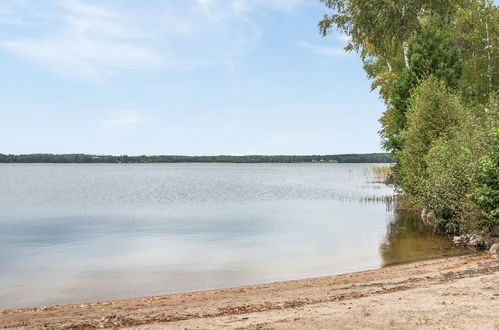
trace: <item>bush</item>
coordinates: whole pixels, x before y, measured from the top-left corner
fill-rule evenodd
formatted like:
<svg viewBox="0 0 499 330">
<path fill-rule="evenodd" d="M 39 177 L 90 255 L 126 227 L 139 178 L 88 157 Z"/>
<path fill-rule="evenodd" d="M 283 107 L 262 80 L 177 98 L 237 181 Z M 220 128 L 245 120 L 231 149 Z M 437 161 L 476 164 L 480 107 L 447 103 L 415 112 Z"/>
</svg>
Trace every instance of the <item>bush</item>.
<svg viewBox="0 0 499 330">
<path fill-rule="evenodd" d="M 443 81 L 446 85 L 455 90 L 462 73 L 463 65 L 458 45 L 452 33 L 445 25 L 440 16 L 431 16 L 421 30 L 415 37 L 411 45 L 409 54 L 410 58 L 410 66 L 402 71 L 398 77 L 388 86 L 389 106 L 380 121 L 382 125 L 381 135 L 384 147 L 388 150 L 396 152 L 404 148 L 405 139 L 403 132 L 408 124 L 408 110 L 411 105 L 411 97 L 419 84 L 431 76 Z"/>
<path fill-rule="evenodd" d="M 463 120 L 465 111 L 460 102 L 458 97 L 450 93 L 443 82 L 431 76 L 415 89 L 410 101 L 410 106 L 408 112 L 408 125 L 403 134 L 406 142 L 403 149 L 398 156 L 400 165 L 396 174 L 397 183 L 401 186 L 405 193 L 417 199 L 424 194 L 427 187 L 428 178 L 427 169 L 427 154 L 433 147 L 435 143 L 445 141 L 449 136 Z"/>
<path fill-rule="evenodd" d="M 479 160 L 479 170 L 476 176 L 476 181 L 477 185 L 473 193 L 470 197 L 480 207 L 481 215 L 475 223 L 475 227 L 480 230 L 488 232 L 498 231 L 499 227 L 499 129 L 495 127 L 492 145 L 492 149 L 490 153 Z"/>
<path fill-rule="evenodd" d="M 488 109 L 482 107 L 464 108 L 458 97 L 447 90 L 444 83 L 434 78 L 429 78 L 415 89 L 408 112 L 408 127 L 405 133 L 406 143 L 399 157 L 398 180 L 404 191 L 420 208 L 425 208 L 433 211 L 439 220 L 438 224 L 450 233 L 459 231 L 489 233 L 499 226 L 499 134 L 496 128 L 495 143 L 490 133 L 492 126 L 497 126 L 497 112 L 493 106 Z"/>
<path fill-rule="evenodd" d="M 476 188 L 476 178 L 479 172 L 479 158 L 488 152 L 487 143 L 483 143 L 488 139 L 485 128 L 478 122 L 473 120 L 473 116 L 469 113 L 466 120 L 461 123 L 448 135 L 435 142 L 426 157 L 427 177 L 419 198 L 424 206 L 432 210 L 442 219 L 447 221 L 441 221 L 448 231 L 457 231 L 472 225 L 478 218 L 475 205 L 470 201 L 469 196 Z"/>
</svg>

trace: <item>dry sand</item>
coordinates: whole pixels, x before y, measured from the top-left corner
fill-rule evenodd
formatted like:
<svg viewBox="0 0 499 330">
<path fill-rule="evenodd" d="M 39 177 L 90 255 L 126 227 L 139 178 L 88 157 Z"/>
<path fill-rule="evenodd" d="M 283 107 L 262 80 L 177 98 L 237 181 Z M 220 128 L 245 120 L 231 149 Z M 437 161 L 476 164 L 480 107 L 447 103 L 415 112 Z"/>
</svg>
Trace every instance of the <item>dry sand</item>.
<svg viewBox="0 0 499 330">
<path fill-rule="evenodd" d="M 361 272 L 318 278 L 191 293 L 85 304 L 0 311 L 0 328 L 35 329 L 76 329 L 99 328 L 165 329 L 356 329 L 362 328 L 379 329 L 499 329 L 499 258 L 485 254 L 426 261 Z"/>
</svg>

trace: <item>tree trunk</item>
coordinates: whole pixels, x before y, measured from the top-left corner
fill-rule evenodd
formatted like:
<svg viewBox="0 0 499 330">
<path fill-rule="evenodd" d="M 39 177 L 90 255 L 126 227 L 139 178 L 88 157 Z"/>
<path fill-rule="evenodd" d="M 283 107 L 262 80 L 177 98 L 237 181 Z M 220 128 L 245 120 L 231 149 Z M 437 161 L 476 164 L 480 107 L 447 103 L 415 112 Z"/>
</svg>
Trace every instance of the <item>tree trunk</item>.
<svg viewBox="0 0 499 330">
<path fill-rule="evenodd" d="M 383 53 L 384 58 L 386 63 L 388 67 L 389 72 L 392 72 L 392 67 L 389 61 L 388 62 L 388 58 L 386 54 L 387 53 Z"/>
<path fill-rule="evenodd" d="M 486 40 L 487 46 L 486 44 L 488 63 L 487 69 L 488 87 L 488 95 L 490 96 L 492 92 L 492 64 L 491 53 L 492 45 L 490 41 L 489 29 L 489 25 L 487 19 L 487 17 L 485 22 L 486 32 Z"/>
<path fill-rule="evenodd" d="M 400 25 L 402 40 L 402 45 L 404 58 L 405 68 L 408 68 L 410 63 L 409 62 L 409 54 L 408 56 L 409 48 L 407 38 L 408 32 L 407 34 L 406 17 L 406 10 L 405 6 L 402 6 L 400 12 Z"/>
<path fill-rule="evenodd" d="M 405 68 L 408 68 L 410 63 L 409 62 L 409 58 L 408 51 L 409 53 L 409 48 L 408 44 L 406 40 L 404 40 L 402 44 L 403 51 L 404 57 Z"/>
</svg>

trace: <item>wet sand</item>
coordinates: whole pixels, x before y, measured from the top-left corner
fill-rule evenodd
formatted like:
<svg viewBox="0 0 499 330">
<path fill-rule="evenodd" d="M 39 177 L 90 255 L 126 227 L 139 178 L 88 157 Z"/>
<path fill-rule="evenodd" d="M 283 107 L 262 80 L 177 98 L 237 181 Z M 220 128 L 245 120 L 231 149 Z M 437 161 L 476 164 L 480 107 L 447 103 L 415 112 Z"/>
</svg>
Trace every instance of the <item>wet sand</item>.
<svg viewBox="0 0 499 330">
<path fill-rule="evenodd" d="M 499 329 L 499 258 L 485 254 L 475 255 L 425 261 L 360 272 L 318 278 L 263 284 L 227 289 L 104 302 L 0 311 L 0 327 L 23 329 L 77 329 L 100 328 L 163 329 L 291 329 L 355 329 L 362 328 L 385 329 Z"/>
</svg>

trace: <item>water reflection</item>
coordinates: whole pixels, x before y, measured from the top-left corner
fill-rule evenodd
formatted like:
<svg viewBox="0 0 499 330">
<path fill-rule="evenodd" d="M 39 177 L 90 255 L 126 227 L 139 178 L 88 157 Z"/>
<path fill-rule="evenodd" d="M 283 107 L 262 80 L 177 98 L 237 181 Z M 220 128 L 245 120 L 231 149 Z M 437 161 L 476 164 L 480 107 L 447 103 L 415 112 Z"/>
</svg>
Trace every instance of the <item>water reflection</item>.
<svg viewBox="0 0 499 330">
<path fill-rule="evenodd" d="M 452 256 L 465 254 L 471 251 L 463 247 L 456 247 L 449 238 L 436 232 L 434 226 L 423 223 L 416 214 L 407 210 L 401 209 L 394 207 L 393 212 L 393 218 L 387 225 L 385 238 L 379 248 L 384 266 L 419 260 L 428 259 L 439 257 Z"/>
<path fill-rule="evenodd" d="M 393 209 L 393 189 L 382 183 L 375 165 L 369 164 L 121 164 L 0 164 L 0 309 L 146 296 L 320 276 L 370 269 L 396 263 L 466 252 L 455 248 L 446 238 L 435 236 L 431 227 L 425 226 L 415 217 Z"/>
</svg>

